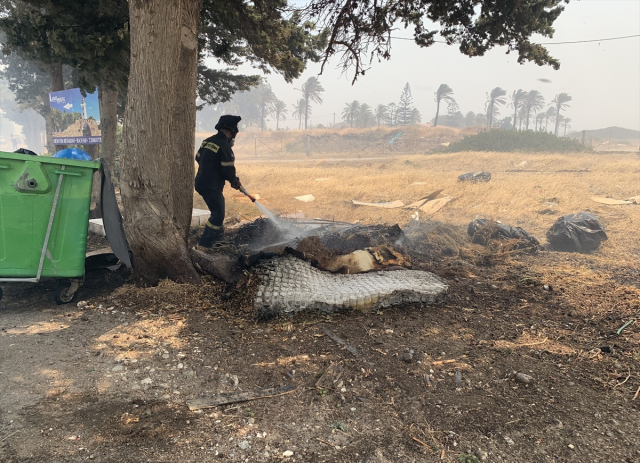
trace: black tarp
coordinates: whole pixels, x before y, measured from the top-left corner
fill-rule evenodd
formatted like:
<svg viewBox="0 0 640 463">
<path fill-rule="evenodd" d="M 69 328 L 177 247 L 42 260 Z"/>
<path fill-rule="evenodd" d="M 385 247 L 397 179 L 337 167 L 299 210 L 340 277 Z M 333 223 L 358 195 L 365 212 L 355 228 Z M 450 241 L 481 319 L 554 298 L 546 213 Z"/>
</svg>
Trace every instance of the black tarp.
<svg viewBox="0 0 640 463">
<path fill-rule="evenodd" d="M 539 246 L 539 242 L 536 238 L 520 227 L 515 227 L 510 225 L 497 222 L 488 221 L 487 219 L 476 219 L 469 224 L 467 232 L 472 239 L 472 243 L 486 245 L 487 238 L 496 239 L 513 240 L 513 239 L 522 241 L 525 246 Z M 482 230 L 490 233 L 477 233 Z"/>
<path fill-rule="evenodd" d="M 592 251 L 598 248 L 602 242 L 608 239 L 604 229 L 596 216 L 585 212 L 580 212 L 560 217 L 547 232 L 546 237 L 551 247 L 555 250 L 569 252 L 578 252 L 582 253 Z"/>
<path fill-rule="evenodd" d="M 101 208 L 103 225 L 107 239 L 114 255 L 128 268 L 132 268 L 131 255 L 131 251 L 125 233 L 119 208 L 117 202 L 115 192 L 108 165 L 104 159 L 100 159 L 101 165 L 102 180 L 101 187 Z"/>
</svg>

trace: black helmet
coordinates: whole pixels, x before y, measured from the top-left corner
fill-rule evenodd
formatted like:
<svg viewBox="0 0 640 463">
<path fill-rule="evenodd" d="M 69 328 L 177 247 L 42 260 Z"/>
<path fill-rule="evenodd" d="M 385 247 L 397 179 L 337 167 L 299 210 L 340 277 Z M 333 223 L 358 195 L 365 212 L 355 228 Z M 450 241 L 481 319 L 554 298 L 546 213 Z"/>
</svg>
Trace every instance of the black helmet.
<svg viewBox="0 0 640 463">
<path fill-rule="evenodd" d="M 228 130 L 232 132 L 238 132 L 238 124 L 241 120 L 241 116 L 227 115 L 222 115 L 219 120 L 215 127 L 216 130 L 220 130 L 223 129 Z"/>
</svg>

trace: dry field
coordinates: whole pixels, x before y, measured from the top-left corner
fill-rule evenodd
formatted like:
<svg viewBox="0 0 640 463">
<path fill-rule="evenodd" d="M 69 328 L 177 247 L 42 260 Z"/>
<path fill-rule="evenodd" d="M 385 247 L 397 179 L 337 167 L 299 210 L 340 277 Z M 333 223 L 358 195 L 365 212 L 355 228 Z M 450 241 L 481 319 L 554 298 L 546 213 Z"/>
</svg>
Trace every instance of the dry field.
<svg viewBox="0 0 640 463">
<path fill-rule="evenodd" d="M 238 160 L 237 165 L 238 174 L 247 189 L 260 195 L 262 203 L 281 214 L 302 212 L 308 217 L 321 217 L 350 222 L 407 224 L 414 212 L 406 209 L 384 209 L 352 205 L 350 201 L 381 202 L 400 200 L 408 204 L 436 190 L 457 198 L 432 216 L 421 215 L 419 220 L 431 220 L 465 226 L 478 215 L 522 227 L 543 241 L 546 231 L 560 215 L 583 211 L 595 213 L 606 226 L 610 239 L 592 258 L 596 260 L 613 260 L 630 264 L 638 261 L 640 254 L 640 242 L 637 238 L 637 231 L 640 226 L 640 205 L 610 206 L 591 201 L 593 196 L 623 199 L 640 195 L 640 156 L 634 154 L 523 154 L 469 152 L 467 153 L 397 156 L 376 160 L 360 160 L 348 158 L 332 161 L 298 159 L 285 162 Z M 252 218 L 258 215 L 258 209 L 227 186 L 227 216 L 232 219 L 236 217 Z M 459 174 L 482 170 L 492 172 L 491 182 L 473 184 L 456 180 Z M 309 204 L 298 201 L 293 197 L 311 194 L 317 199 Z M 195 207 L 206 208 L 200 197 L 195 194 Z M 328 157 L 339 159 L 340 154 Z"/>
</svg>

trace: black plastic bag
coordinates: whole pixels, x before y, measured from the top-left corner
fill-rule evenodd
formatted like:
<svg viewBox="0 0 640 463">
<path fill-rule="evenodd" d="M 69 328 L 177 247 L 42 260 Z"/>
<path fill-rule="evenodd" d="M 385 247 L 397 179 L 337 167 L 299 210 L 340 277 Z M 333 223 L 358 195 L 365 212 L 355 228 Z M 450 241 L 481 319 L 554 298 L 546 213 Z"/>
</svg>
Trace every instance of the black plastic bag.
<svg viewBox="0 0 640 463">
<path fill-rule="evenodd" d="M 598 248 L 602 242 L 608 239 L 604 229 L 596 216 L 585 212 L 580 212 L 560 217 L 546 233 L 547 239 L 552 248 L 559 251 L 572 252 L 578 252 L 582 253 L 592 251 Z"/>
<path fill-rule="evenodd" d="M 487 172 L 472 172 L 463 174 L 458 177 L 458 181 L 470 181 L 475 183 L 478 182 L 486 182 L 490 181 L 491 177 L 491 173 Z"/>
<path fill-rule="evenodd" d="M 532 247 L 539 247 L 539 242 L 536 238 L 520 227 L 514 227 L 510 225 L 497 222 L 488 221 L 487 219 L 476 219 L 469 224 L 467 232 L 472 237 L 472 242 L 476 244 L 487 245 L 489 239 L 518 240 L 522 241 L 522 245 L 517 248 Z"/>
<path fill-rule="evenodd" d="M 33 156 L 37 156 L 37 153 L 25 148 L 19 148 L 18 150 L 14 151 L 14 153 L 25 154 L 31 155 Z"/>
</svg>

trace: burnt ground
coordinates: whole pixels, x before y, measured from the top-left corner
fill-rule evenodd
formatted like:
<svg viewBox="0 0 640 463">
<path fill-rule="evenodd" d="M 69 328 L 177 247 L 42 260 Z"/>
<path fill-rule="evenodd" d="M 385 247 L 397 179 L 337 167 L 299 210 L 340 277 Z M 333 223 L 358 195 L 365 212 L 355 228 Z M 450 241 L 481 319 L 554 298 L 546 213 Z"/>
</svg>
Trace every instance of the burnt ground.
<svg viewBox="0 0 640 463">
<path fill-rule="evenodd" d="M 449 295 L 436 306 L 414 305 L 375 313 L 307 314 L 257 323 L 244 287 L 230 288 L 207 277 L 199 287 L 164 282 L 156 288 L 142 289 L 129 285 L 127 271 L 91 270 L 78 298 L 88 302 L 87 307 L 55 306 L 50 299 L 55 283 L 6 286 L 0 318 L 0 462 L 255 462 L 270 461 L 329 462 L 520 462 L 539 461 L 640 462 L 640 398 L 633 400 L 640 385 L 639 324 L 631 324 L 619 336 L 614 333 L 640 309 L 639 271 L 599 256 L 542 251 L 532 254 L 472 245 L 461 230 L 437 225 L 412 252 L 414 267 L 432 271 L 449 282 Z M 293 383 L 298 389 L 289 394 L 190 413 L 184 400 L 202 396 Z M 340 364 L 344 372 L 335 387 L 316 388 L 317 378 L 333 364 Z M 355 355 L 325 336 L 327 327 L 357 350 Z M 515 371 L 530 376 L 516 380 Z"/>
</svg>

